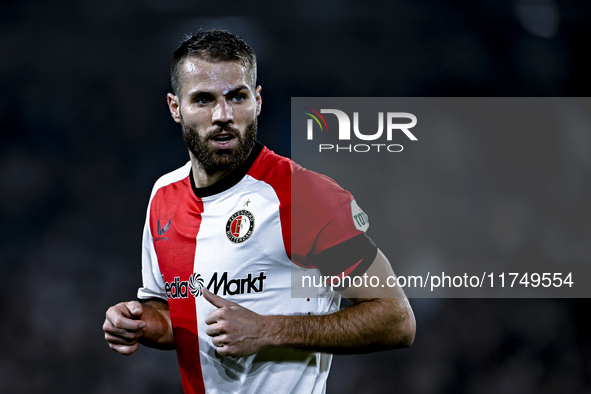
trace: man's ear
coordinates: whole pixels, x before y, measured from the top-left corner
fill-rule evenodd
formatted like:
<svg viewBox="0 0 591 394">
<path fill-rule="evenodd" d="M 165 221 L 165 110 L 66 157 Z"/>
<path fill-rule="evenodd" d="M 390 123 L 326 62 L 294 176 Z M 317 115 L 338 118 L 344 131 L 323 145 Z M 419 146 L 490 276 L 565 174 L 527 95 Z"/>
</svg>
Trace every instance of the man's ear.
<svg viewBox="0 0 591 394">
<path fill-rule="evenodd" d="M 171 115 L 173 118 L 175 122 L 180 123 L 181 121 L 180 108 L 180 102 L 179 98 L 175 95 L 171 93 L 167 93 L 167 101 Z"/>
<path fill-rule="evenodd" d="M 256 114 L 257 116 L 260 115 L 261 111 L 262 101 L 261 92 L 262 88 L 259 84 L 255 90 L 255 97 L 257 104 L 257 109 Z"/>
</svg>

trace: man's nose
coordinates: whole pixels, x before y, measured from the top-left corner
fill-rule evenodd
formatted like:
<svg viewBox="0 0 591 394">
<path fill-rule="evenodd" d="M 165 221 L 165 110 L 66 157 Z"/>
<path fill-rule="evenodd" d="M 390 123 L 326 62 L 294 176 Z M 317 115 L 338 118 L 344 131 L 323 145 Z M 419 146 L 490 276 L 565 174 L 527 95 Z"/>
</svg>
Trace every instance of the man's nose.
<svg viewBox="0 0 591 394">
<path fill-rule="evenodd" d="M 225 100 L 219 100 L 213 109 L 212 123 L 227 123 L 233 121 L 233 117 L 232 108 Z"/>
</svg>

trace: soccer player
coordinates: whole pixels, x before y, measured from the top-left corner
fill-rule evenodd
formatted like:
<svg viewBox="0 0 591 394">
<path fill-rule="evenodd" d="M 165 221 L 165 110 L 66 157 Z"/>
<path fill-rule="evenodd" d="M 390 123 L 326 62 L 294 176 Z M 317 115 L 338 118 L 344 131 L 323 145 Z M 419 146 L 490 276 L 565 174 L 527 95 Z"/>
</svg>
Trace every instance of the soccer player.
<svg viewBox="0 0 591 394">
<path fill-rule="evenodd" d="M 181 125 L 191 160 L 186 165 L 162 177 L 157 181 L 151 194 L 143 237 L 142 270 L 143 286 L 138 291 L 138 301 L 122 302 L 108 309 L 103 327 L 106 339 L 112 349 L 126 355 L 134 353 L 140 344 L 161 349 L 176 349 L 185 393 L 324 393 L 332 353 L 360 353 L 407 347 L 413 342 L 415 331 L 414 314 L 402 290 L 396 287 L 381 288 L 380 296 L 368 297 L 363 287 L 350 286 L 338 293 L 328 287 L 322 297 L 298 298 L 291 296 L 292 272 L 313 272 L 345 278 L 364 275 L 378 277 L 382 284 L 394 274 L 386 258 L 365 234 L 367 227 L 352 217 L 362 211 L 351 195 L 328 178 L 307 170 L 271 151 L 256 141 L 257 118 L 261 111 L 261 87 L 256 85 L 256 57 L 250 46 L 236 35 L 220 30 L 201 31 L 186 39 L 173 54 L 171 68 L 173 93 L 168 94 L 168 105 L 173 119 Z M 353 305 L 340 310 L 340 295 L 349 299 Z"/>
</svg>

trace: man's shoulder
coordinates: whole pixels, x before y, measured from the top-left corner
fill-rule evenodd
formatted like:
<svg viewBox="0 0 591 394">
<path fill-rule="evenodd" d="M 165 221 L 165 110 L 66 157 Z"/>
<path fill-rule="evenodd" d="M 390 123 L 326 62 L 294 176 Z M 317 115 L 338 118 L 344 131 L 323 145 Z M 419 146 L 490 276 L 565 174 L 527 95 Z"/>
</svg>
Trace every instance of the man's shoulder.
<svg viewBox="0 0 591 394">
<path fill-rule="evenodd" d="M 303 167 L 289 158 L 276 153 L 272 150 L 265 146 L 263 146 L 261 151 L 249 171 L 250 176 L 254 173 L 271 173 L 275 174 L 280 173 L 286 176 L 293 177 L 293 176 L 302 177 L 320 178 L 331 179 L 323 175 L 307 169 Z"/>
<path fill-rule="evenodd" d="M 270 166 L 275 165 L 288 165 L 291 163 L 293 163 L 291 159 L 287 157 L 281 155 L 268 148 L 267 146 L 263 146 L 254 163 L 254 164 Z"/>
<path fill-rule="evenodd" d="M 337 182 L 331 177 L 303 167 L 293 162 L 291 178 L 292 186 L 295 190 L 299 190 L 305 193 L 313 191 L 321 192 L 345 192 Z"/>
<path fill-rule="evenodd" d="M 248 172 L 248 174 L 256 179 L 270 181 L 268 180 L 279 178 L 289 178 L 292 166 L 294 163 L 289 158 L 279 155 L 265 146 L 264 146 L 254 161 Z"/>
<path fill-rule="evenodd" d="M 190 173 L 191 167 L 191 162 L 189 161 L 183 166 L 163 175 L 155 182 L 152 193 L 153 194 L 159 189 L 182 180 L 188 177 Z"/>
<path fill-rule="evenodd" d="M 292 191 L 304 193 L 314 190 L 320 192 L 326 192 L 330 191 L 345 192 L 338 184 L 335 180 L 328 176 L 308 169 L 295 162 L 288 157 L 282 156 L 265 147 L 264 147 L 248 173 L 256 178 L 263 180 L 271 178 L 281 178 L 291 183 Z"/>
</svg>

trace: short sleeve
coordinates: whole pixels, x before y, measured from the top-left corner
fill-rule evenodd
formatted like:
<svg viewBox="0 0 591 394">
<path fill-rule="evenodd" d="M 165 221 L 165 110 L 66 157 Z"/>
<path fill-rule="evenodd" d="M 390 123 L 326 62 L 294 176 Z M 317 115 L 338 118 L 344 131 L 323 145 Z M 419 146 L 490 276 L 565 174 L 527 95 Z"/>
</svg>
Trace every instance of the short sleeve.
<svg viewBox="0 0 591 394">
<path fill-rule="evenodd" d="M 333 180 L 326 176 L 295 166 L 292 173 L 292 260 L 297 264 L 304 267 L 317 268 L 326 275 L 349 274 L 354 268 L 357 273 L 359 268 L 364 268 L 363 273 L 376 256 L 377 249 L 371 240 L 364 234 L 369 226 L 368 217 L 358 205 L 351 194 L 342 188 Z"/>
<path fill-rule="evenodd" d="M 162 274 L 161 274 L 149 224 L 150 217 L 150 210 L 148 206 L 148 211 L 146 215 L 146 221 L 144 227 L 142 241 L 142 278 L 143 286 L 138 289 L 137 297 L 141 301 L 156 298 L 164 300 L 167 300 Z"/>
</svg>

